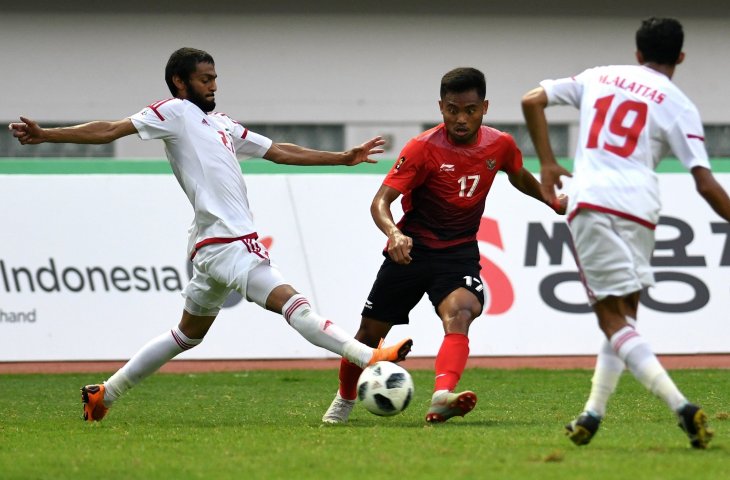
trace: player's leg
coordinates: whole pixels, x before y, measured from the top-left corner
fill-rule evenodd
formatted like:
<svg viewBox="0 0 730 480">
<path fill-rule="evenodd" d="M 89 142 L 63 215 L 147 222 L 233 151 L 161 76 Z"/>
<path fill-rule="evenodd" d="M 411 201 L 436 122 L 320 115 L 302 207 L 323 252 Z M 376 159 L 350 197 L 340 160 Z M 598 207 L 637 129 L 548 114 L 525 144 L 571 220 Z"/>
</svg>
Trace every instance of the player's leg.
<svg viewBox="0 0 730 480">
<path fill-rule="evenodd" d="M 593 376 L 591 393 L 583 411 L 599 419 L 605 417 L 607 402 L 615 389 L 625 368 L 625 364 L 618 356 L 611 346 L 609 340 L 605 338 L 599 351 Z M 640 292 L 636 292 L 623 298 L 625 317 L 629 324 L 635 326 Z"/>
<path fill-rule="evenodd" d="M 90 421 L 101 420 L 114 402 L 128 390 L 155 372 L 163 365 L 179 354 L 200 344 L 216 317 L 224 300 L 230 292 L 229 288 L 219 283 L 210 275 L 205 265 L 200 263 L 207 254 L 214 253 L 216 249 L 211 247 L 210 252 L 202 250 L 194 262 L 193 277 L 183 292 L 185 299 L 185 306 L 180 322 L 175 328 L 152 339 L 139 350 L 125 365 L 102 384 L 85 386 L 81 388 L 84 407 L 84 419 Z"/>
<path fill-rule="evenodd" d="M 358 341 L 330 320 L 317 313 L 304 295 L 298 293 L 292 286 L 285 283 L 278 269 L 267 262 L 260 264 L 249 272 L 247 281 L 246 294 L 248 299 L 272 311 L 281 313 L 289 324 L 311 343 L 344 357 L 362 368 L 381 359 L 395 362 L 404 360 L 410 349 L 413 342 L 409 339 L 405 339 L 390 347 L 370 347 Z"/>
<path fill-rule="evenodd" d="M 605 414 L 608 401 L 615 390 L 626 365 L 624 361 L 614 349 L 609 340 L 605 338 L 598 353 L 594 372 L 591 383 L 591 390 L 587 401 L 581 414 L 565 426 L 566 434 L 571 441 L 579 446 L 588 444 L 596 433 Z M 619 316 L 628 322 L 630 317 Z M 636 323 L 631 318 L 632 324 Z M 637 297 L 640 292 L 636 292 Z"/>
<path fill-rule="evenodd" d="M 707 416 L 702 409 L 690 403 L 677 387 L 652 350 L 649 344 L 624 317 L 621 307 L 621 299 L 614 297 L 607 297 L 596 304 L 594 308 L 599 319 L 599 325 L 609 339 L 611 346 L 617 354 L 625 363 L 636 379 L 650 391 L 665 402 L 672 411 L 677 415 L 680 426 L 689 436 L 692 446 L 696 448 L 705 448 L 712 437 L 712 431 L 707 428 Z"/>
<path fill-rule="evenodd" d="M 454 392 L 467 363 L 469 352 L 469 342 L 468 333 L 471 322 L 481 314 L 483 303 L 483 296 L 477 297 L 474 291 L 459 286 L 438 304 L 437 311 L 443 323 L 444 337 L 435 361 L 435 375 L 434 390 L 431 403 L 425 419 L 428 423 L 442 423 L 454 416 L 463 416 L 471 411 L 476 405 L 477 398 L 475 393 L 471 391 Z"/>
<path fill-rule="evenodd" d="M 599 350 L 591 383 L 591 390 L 587 401 L 581 414 L 565 426 L 567 437 L 577 445 L 584 445 L 588 444 L 597 431 L 604 416 L 608 401 L 615 390 L 625 367 L 624 362 L 618 356 L 611 346 L 608 340 L 604 339 Z"/>
<path fill-rule="evenodd" d="M 610 248 L 611 252 L 599 272 L 591 276 L 606 287 L 594 305 L 594 310 L 598 317 L 600 327 L 619 358 L 623 361 L 634 376 L 650 391 L 663 400 L 678 417 L 682 428 L 687 432 L 694 447 L 705 448 L 713 433 L 707 429 L 705 413 L 698 407 L 689 403 L 659 361 L 646 340 L 636 331 L 635 322 L 640 289 L 655 284 L 650 263 L 654 245 L 654 232 L 634 222 L 616 216 L 604 216 L 610 221 L 609 230 L 600 236 L 604 241 L 594 242 Z"/>
<path fill-rule="evenodd" d="M 434 391 L 446 390 L 453 391 L 458 383 L 465 368 L 469 353 L 469 343 L 468 334 L 469 328 L 474 319 L 480 315 L 482 310 L 482 304 L 473 293 L 464 288 L 458 288 L 451 293 L 439 304 L 438 313 L 443 322 L 444 338 L 436 359 L 435 374 L 436 374 Z"/>
<path fill-rule="evenodd" d="M 362 316 L 360 326 L 354 338 L 368 346 L 375 348 L 382 339 L 386 337 L 393 324 Z M 363 368 L 344 358 L 341 361 L 339 373 L 339 393 L 341 397 L 350 400 L 355 400 L 357 393 L 357 380 L 362 372 Z"/>
<path fill-rule="evenodd" d="M 427 286 L 425 266 L 419 259 L 418 255 L 414 255 L 412 262 L 408 265 L 399 265 L 386 258 L 382 264 L 363 308 L 361 323 L 355 338 L 363 343 L 372 347 L 387 335 L 394 324 L 407 324 L 409 312 L 421 299 Z M 322 421 L 331 424 L 346 423 L 354 406 L 357 394 L 357 382 L 362 371 L 361 367 L 343 358 L 340 363 L 339 376 L 339 388 L 330 406 L 323 416 Z"/>
<path fill-rule="evenodd" d="M 90 421 L 99 421 L 105 416 L 108 408 L 127 391 L 155 372 L 166 363 L 179 354 L 196 346 L 202 342 L 203 338 L 215 319 L 215 313 L 208 315 L 194 315 L 185 310 L 179 325 L 151 340 L 135 353 L 127 363 L 102 384 L 98 385 L 89 385 L 82 387 L 82 401 L 84 405 L 84 419 Z M 187 310 L 193 303 L 188 299 L 185 304 Z"/>
<path fill-rule="evenodd" d="M 339 388 L 332 402 L 322 418 L 322 423 L 333 424 L 346 423 L 357 399 L 357 383 L 363 368 L 342 357 L 338 374 Z M 371 347 L 376 347 L 387 334 L 392 326 L 390 323 L 382 322 L 371 318 L 363 317 L 355 339 Z"/>
<path fill-rule="evenodd" d="M 566 431 L 570 439 L 578 445 L 584 445 L 588 443 L 598 430 L 601 421 L 605 415 L 608 401 L 615 390 L 625 368 L 625 363 L 616 353 L 608 340 L 604 338 L 597 357 L 589 397 L 581 414 L 566 426 Z M 630 325 L 635 325 L 636 321 L 640 292 L 636 292 L 623 298 L 625 316 Z"/>
<path fill-rule="evenodd" d="M 448 253 L 443 252 L 433 260 L 433 278 L 428 291 L 429 297 L 443 325 L 444 337 L 435 361 L 435 374 L 434 391 L 431 404 L 426 416 L 426 421 L 432 423 L 443 422 L 454 416 L 463 416 L 475 407 L 477 399 L 476 394 L 471 391 L 454 392 L 466 365 L 469 353 L 469 342 L 468 333 L 471 323 L 481 314 L 484 304 L 484 291 L 480 276 L 479 252 L 478 245 L 474 242 L 450 249 Z"/>
<path fill-rule="evenodd" d="M 597 300 L 611 295 L 623 297 L 618 306 L 622 308 L 623 321 L 635 321 L 641 287 L 654 283 L 649 265 L 643 266 L 644 261 L 650 257 L 653 246 L 653 237 L 650 230 L 633 223 L 626 225 L 615 225 L 616 217 L 588 210 L 581 210 L 570 224 L 575 256 L 590 301 L 593 306 Z M 579 445 L 587 445 L 597 431 L 606 410 L 606 406 L 626 366 L 605 336 L 597 357 L 589 398 L 581 414 L 566 426 L 566 433 L 571 441 Z M 620 233 L 621 227 L 629 229 L 633 238 L 627 239 Z M 635 247 L 636 239 L 640 241 Z"/>
</svg>

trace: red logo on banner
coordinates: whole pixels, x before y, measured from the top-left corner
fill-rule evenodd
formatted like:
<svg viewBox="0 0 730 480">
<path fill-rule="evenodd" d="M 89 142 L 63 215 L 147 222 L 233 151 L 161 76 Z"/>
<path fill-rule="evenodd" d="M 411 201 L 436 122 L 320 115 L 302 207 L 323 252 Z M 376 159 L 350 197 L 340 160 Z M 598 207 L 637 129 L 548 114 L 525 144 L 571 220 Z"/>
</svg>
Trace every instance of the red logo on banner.
<svg viewBox="0 0 730 480">
<path fill-rule="evenodd" d="M 494 263 L 482 254 L 480 257 L 480 264 L 482 268 L 481 274 L 482 280 L 486 286 L 489 294 L 488 300 L 490 304 L 484 314 L 501 314 L 506 312 L 510 309 L 514 302 L 514 291 L 508 276 Z M 489 218 L 483 217 L 480 222 L 480 228 L 477 234 L 477 240 L 495 246 L 501 250 L 504 250 L 498 223 L 494 220 Z"/>
<path fill-rule="evenodd" d="M 265 250 L 270 250 L 273 243 L 273 237 L 267 236 L 268 237 L 263 237 L 259 239 L 259 242 L 267 249 Z"/>
</svg>

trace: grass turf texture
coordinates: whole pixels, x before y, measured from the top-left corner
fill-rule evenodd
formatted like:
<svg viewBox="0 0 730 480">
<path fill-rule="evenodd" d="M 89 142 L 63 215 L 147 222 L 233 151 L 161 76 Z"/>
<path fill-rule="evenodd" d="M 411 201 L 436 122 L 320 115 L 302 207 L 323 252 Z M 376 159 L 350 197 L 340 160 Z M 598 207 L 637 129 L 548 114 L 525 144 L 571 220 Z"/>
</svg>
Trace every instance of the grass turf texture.
<svg viewBox="0 0 730 480">
<path fill-rule="evenodd" d="M 674 370 L 672 376 L 688 397 L 705 406 L 717 435 L 707 451 L 693 450 L 664 403 L 647 393 L 630 375 L 625 374 L 609 406 L 609 414 L 590 446 L 576 447 L 563 436 L 563 425 L 580 412 L 589 389 L 591 371 L 501 370 L 467 369 L 460 386 L 475 390 L 480 399 L 474 412 L 441 425 L 426 426 L 423 419 L 431 394 L 432 371 L 412 371 L 416 387 L 415 398 L 403 415 L 380 419 L 357 406 L 348 425 L 324 426 L 319 422 L 336 389 L 336 371 L 258 371 L 225 373 L 154 375 L 120 399 L 101 424 L 81 422 L 80 385 L 103 379 L 107 375 L 0 375 L 0 475 L 2 479 L 230 478 L 407 479 L 481 478 L 500 479 L 682 479 L 725 478 L 730 468 L 730 452 L 727 441 L 730 377 L 724 370 Z"/>
</svg>

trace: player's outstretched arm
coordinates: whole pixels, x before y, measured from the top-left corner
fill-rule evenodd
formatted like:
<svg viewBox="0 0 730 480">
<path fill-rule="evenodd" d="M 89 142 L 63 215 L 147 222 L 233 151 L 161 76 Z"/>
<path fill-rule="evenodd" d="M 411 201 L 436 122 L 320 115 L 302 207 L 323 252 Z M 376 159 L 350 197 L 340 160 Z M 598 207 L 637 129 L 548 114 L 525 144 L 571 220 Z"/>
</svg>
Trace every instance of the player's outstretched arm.
<svg viewBox="0 0 730 480">
<path fill-rule="evenodd" d="M 360 145 L 344 152 L 329 152 L 310 149 L 293 144 L 283 143 L 273 143 L 263 158 L 279 164 L 308 166 L 325 165 L 340 165 L 353 166 L 362 163 L 377 163 L 369 156 L 385 152 L 381 147 L 386 142 L 380 137 L 375 137 Z"/>
<path fill-rule="evenodd" d="M 703 167 L 696 167 L 691 170 L 698 193 L 702 196 L 717 214 L 730 223 L 730 198 L 724 188 L 718 182 L 710 170 Z"/>
<path fill-rule="evenodd" d="M 561 176 L 572 176 L 570 172 L 558 164 L 553 152 L 548 132 L 548 126 L 545 111 L 548 104 L 547 94 L 541 86 L 526 93 L 522 99 L 522 108 L 524 117 L 541 166 L 540 179 L 543 196 L 549 205 L 554 205 L 557 199 L 556 188 L 562 188 Z"/>
<path fill-rule="evenodd" d="M 60 143 L 99 144 L 108 143 L 117 139 L 138 132 L 129 118 L 117 121 L 96 121 L 69 127 L 49 128 L 43 128 L 31 119 L 20 116 L 21 122 L 9 124 L 9 129 L 21 144 Z"/>
<path fill-rule="evenodd" d="M 534 198 L 539 201 L 546 204 L 550 207 L 557 213 L 562 215 L 565 214 L 567 205 L 567 196 L 561 194 L 550 201 L 546 199 L 541 188 L 541 184 L 537 180 L 528 170 L 523 167 L 520 171 L 508 174 L 509 181 L 516 189 L 529 196 Z"/>
</svg>

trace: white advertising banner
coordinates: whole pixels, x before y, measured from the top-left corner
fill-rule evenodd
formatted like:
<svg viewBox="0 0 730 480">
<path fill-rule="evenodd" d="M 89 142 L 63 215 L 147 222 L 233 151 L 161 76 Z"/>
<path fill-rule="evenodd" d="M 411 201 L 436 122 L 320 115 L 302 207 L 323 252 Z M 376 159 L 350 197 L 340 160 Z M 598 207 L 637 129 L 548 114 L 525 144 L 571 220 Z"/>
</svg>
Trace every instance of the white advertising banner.
<svg viewBox="0 0 730 480">
<path fill-rule="evenodd" d="M 181 289 L 189 278 L 185 247 L 192 210 L 172 175 L 119 174 L 115 175 L 0 175 L 0 361 L 85 360 L 116 360 L 128 358 L 148 340 L 178 324 L 182 309 Z M 472 356 L 594 354 L 602 338 L 595 319 L 589 309 L 568 244 L 568 230 L 563 218 L 512 188 L 504 175 L 492 187 L 479 235 L 487 302 L 484 315 L 473 324 L 470 334 Z M 383 175 L 288 174 L 248 176 L 247 182 L 258 231 L 289 283 L 311 299 L 317 310 L 350 332 L 356 332 L 364 302 L 382 260 L 383 237 L 370 218 L 369 205 Z M 657 230 L 656 268 L 657 286 L 643 295 L 638 325 L 657 353 L 730 353 L 730 329 L 724 324 L 729 307 L 730 226 L 717 217 L 696 193 L 690 175 L 660 174 L 665 213 Z M 232 296 L 203 343 L 180 357 L 191 359 L 325 358 L 334 356 L 304 341 L 281 317 Z M 410 335 L 414 340 L 413 356 L 434 356 L 444 334 L 432 307 L 425 298 L 411 314 L 411 325 L 395 327 L 390 340 Z M 718 174 L 720 181 L 730 190 L 730 174 Z"/>
</svg>

